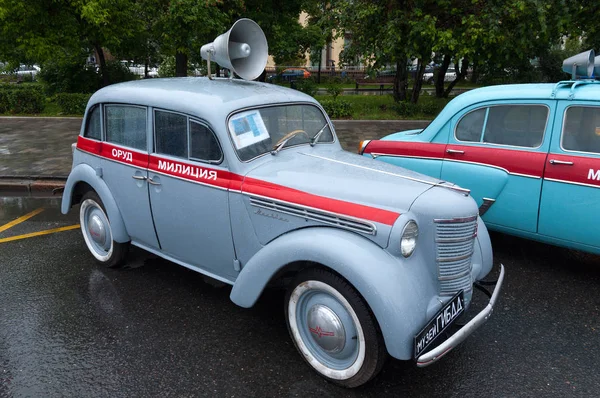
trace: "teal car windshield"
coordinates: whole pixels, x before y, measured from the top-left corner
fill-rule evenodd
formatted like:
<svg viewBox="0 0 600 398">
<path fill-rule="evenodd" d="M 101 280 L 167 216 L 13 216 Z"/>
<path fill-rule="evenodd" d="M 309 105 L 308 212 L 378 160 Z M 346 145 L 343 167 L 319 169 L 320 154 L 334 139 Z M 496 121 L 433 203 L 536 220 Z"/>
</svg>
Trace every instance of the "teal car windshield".
<svg viewBox="0 0 600 398">
<path fill-rule="evenodd" d="M 323 112 L 317 106 L 306 104 L 271 106 L 244 110 L 231 115 L 228 122 L 229 133 L 238 156 L 243 161 L 248 161 L 271 151 L 281 143 L 285 147 L 306 144 L 310 144 L 316 134 L 323 130 L 318 137 L 317 143 L 333 142 L 333 134 Z"/>
</svg>

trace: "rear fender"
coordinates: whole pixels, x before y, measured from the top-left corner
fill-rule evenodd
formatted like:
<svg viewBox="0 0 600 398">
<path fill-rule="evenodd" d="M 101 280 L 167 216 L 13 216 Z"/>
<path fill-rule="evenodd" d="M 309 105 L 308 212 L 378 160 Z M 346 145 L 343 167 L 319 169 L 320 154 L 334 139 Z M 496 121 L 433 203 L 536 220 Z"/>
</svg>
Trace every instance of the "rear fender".
<svg viewBox="0 0 600 398">
<path fill-rule="evenodd" d="M 122 243 L 130 241 L 130 238 L 125 227 L 121 214 L 112 194 L 104 181 L 98 176 L 93 168 L 86 164 L 79 164 L 73 168 L 67 180 L 63 194 L 61 208 L 62 214 L 67 214 L 72 205 L 72 201 L 74 190 L 78 183 L 84 182 L 91 186 L 98 195 L 102 201 L 106 210 L 110 222 L 113 238 L 117 242 Z"/>
<path fill-rule="evenodd" d="M 272 241 L 252 257 L 244 266 L 235 283 L 230 296 L 233 302 L 243 307 L 252 307 L 267 284 L 276 273 L 288 264 L 305 261 L 317 263 L 338 273 L 350 283 L 363 297 L 375 316 L 382 332 L 389 353 L 399 359 L 410 359 L 412 354 L 412 338 L 419 327 L 427 310 L 428 299 L 424 296 L 427 289 L 421 289 L 423 282 L 422 274 L 413 271 L 422 267 L 409 266 L 367 239 L 356 234 L 327 227 L 317 227 L 298 230 L 283 235 Z"/>
</svg>

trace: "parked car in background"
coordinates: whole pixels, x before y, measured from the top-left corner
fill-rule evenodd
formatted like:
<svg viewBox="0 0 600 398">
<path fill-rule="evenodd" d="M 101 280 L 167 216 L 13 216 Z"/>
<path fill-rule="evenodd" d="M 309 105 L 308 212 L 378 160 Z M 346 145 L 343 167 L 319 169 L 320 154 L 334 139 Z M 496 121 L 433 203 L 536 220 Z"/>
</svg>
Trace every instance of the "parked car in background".
<svg viewBox="0 0 600 398">
<path fill-rule="evenodd" d="M 274 75 L 269 76 L 266 81 L 272 82 L 278 80 L 282 81 L 287 82 L 300 79 L 305 79 L 310 77 L 311 73 L 307 70 L 303 68 L 285 68 L 281 73 Z"/>
<path fill-rule="evenodd" d="M 36 75 L 39 73 L 40 69 L 41 68 L 37 65 L 28 65 L 22 64 L 13 72 L 17 77 L 22 78 L 26 78 L 35 79 Z"/>
<path fill-rule="evenodd" d="M 432 85 L 435 83 L 434 78 L 434 72 L 433 70 L 427 71 L 427 69 L 423 75 L 423 81 L 427 83 L 428 84 Z M 446 72 L 444 79 L 445 82 L 453 81 L 456 79 L 457 75 L 456 70 L 453 68 L 449 68 Z"/>
<path fill-rule="evenodd" d="M 73 154 L 73 166 L 65 187 L 62 203 L 63 214 L 77 204 L 84 241 L 94 259 L 110 268 L 124 264 L 130 244 L 232 286 L 230 300 L 243 307 L 252 307 L 267 286 L 285 287 L 284 316 L 292 339 L 305 362 L 326 379 L 349 388 L 369 382 L 381 369 L 388 354 L 400 360 L 415 360 L 418 366 L 428 366 L 443 357 L 489 318 L 502 286 L 504 267 L 488 305 L 454 335 L 442 338 L 460 315 L 471 307 L 474 283 L 487 276 L 493 265 L 490 239 L 472 198 L 461 187 L 344 151 L 337 138 L 331 121 L 315 98 L 281 86 L 237 79 L 196 77 L 140 80 L 107 86 L 91 96 Z"/>
<path fill-rule="evenodd" d="M 491 86 L 469 91 L 452 100 L 427 128 L 396 133 L 378 140 L 362 142 L 360 152 L 366 156 L 403 167 L 469 188 L 479 207 L 479 213 L 489 229 L 600 255 L 600 235 L 597 230 L 600 223 L 600 81 L 588 80 L 562 82 L 558 84 L 538 84 Z"/>
</svg>

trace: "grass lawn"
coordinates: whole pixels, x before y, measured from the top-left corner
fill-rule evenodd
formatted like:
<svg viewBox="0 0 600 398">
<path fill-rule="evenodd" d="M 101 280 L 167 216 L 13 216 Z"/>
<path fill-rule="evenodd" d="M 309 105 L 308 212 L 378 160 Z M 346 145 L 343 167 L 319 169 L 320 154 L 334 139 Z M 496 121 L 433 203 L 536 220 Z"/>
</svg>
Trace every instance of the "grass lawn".
<svg viewBox="0 0 600 398">
<path fill-rule="evenodd" d="M 385 95 L 352 95 L 338 96 L 337 100 L 347 101 L 351 104 L 352 114 L 348 119 L 361 120 L 400 120 L 404 119 L 411 120 L 419 119 L 430 120 L 434 118 L 448 102 L 448 99 L 440 99 L 427 95 L 421 95 L 417 105 L 403 103 L 399 104 L 395 103 L 392 95 L 387 94 Z M 318 95 L 314 97 L 319 101 L 334 99 L 329 95 Z"/>
</svg>

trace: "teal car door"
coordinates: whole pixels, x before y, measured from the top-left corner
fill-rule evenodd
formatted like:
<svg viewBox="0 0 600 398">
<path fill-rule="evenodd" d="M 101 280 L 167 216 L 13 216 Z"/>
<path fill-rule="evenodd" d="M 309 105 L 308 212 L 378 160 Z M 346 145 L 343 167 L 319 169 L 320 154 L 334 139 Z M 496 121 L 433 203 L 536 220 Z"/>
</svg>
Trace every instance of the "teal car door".
<svg viewBox="0 0 600 398">
<path fill-rule="evenodd" d="M 592 106 L 584 101 L 563 101 L 558 105 L 555 123 L 556 127 L 545 169 L 540 208 L 539 233 L 551 239 L 556 243 L 600 254 L 600 235 L 598 231 L 600 223 L 600 106 Z"/>
<path fill-rule="evenodd" d="M 470 107 L 455 116 L 450 124 L 452 130 L 445 151 L 441 175 L 442 180 L 450 181 L 471 190 L 471 194 L 480 207 L 480 213 L 489 228 L 515 233 L 523 232 L 532 233 L 537 232 L 538 212 L 544 165 L 550 142 L 551 125 L 549 116 L 553 111 L 556 101 L 513 101 L 509 103 L 485 103 Z"/>
</svg>

